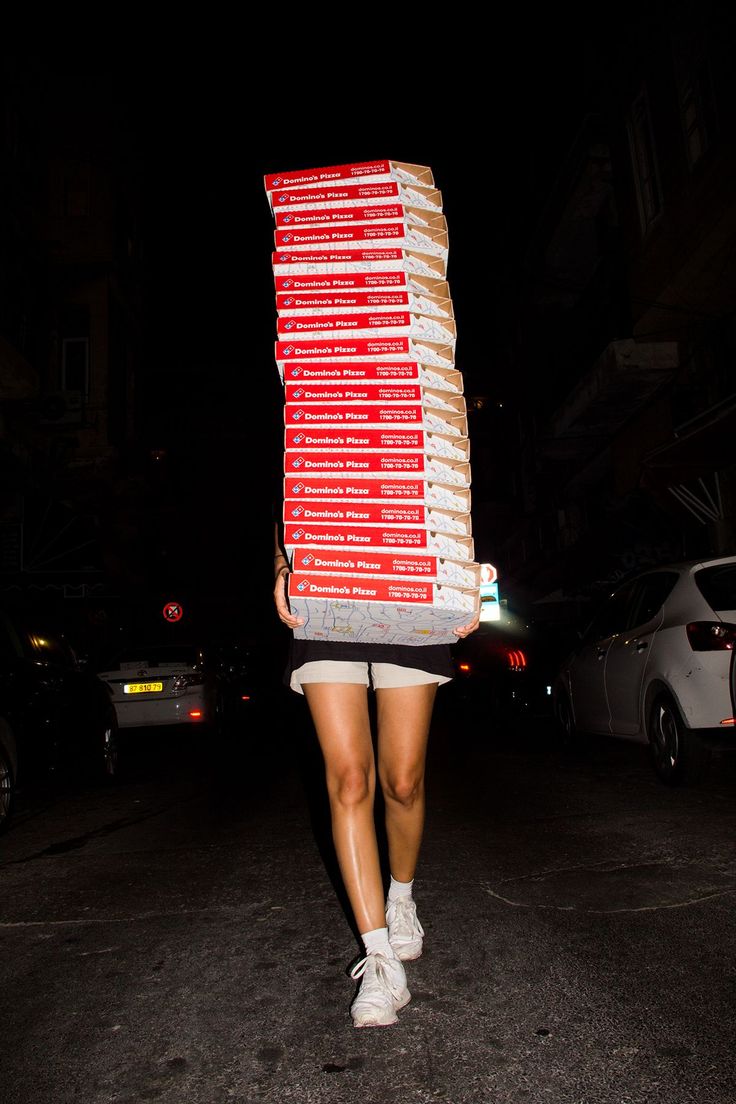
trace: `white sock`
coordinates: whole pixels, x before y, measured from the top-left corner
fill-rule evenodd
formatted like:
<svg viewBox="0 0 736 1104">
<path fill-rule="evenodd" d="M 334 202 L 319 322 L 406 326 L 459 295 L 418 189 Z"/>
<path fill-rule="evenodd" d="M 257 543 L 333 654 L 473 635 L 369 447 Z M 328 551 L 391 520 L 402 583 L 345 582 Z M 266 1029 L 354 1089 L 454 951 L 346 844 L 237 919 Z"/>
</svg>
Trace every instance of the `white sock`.
<svg viewBox="0 0 736 1104">
<path fill-rule="evenodd" d="M 389 943 L 387 926 L 361 934 L 365 949 L 366 954 L 371 954 L 380 953 L 390 958 L 395 957 L 395 954 Z"/>
<path fill-rule="evenodd" d="M 398 881 L 391 876 L 388 894 L 388 900 L 392 901 L 402 897 L 412 898 L 413 889 L 413 879 L 408 882 L 402 882 Z"/>
</svg>

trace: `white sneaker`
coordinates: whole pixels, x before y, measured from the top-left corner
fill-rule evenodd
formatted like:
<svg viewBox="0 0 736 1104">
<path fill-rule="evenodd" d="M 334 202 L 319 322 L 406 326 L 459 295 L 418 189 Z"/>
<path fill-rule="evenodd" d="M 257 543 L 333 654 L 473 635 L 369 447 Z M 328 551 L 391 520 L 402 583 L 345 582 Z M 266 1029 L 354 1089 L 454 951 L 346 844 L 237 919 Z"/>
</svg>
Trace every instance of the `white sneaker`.
<svg viewBox="0 0 736 1104">
<path fill-rule="evenodd" d="M 422 955 L 424 930 L 418 919 L 414 900 L 409 897 L 400 897 L 386 902 L 386 919 L 389 932 L 389 941 L 394 952 L 401 961 L 410 961 L 418 958 Z"/>
<path fill-rule="evenodd" d="M 407 987 L 404 969 L 399 960 L 380 953 L 374 953 L 365 956 L 351 971 L 351 977 L 355 979 L 362 977 L 359 991 L 351 1007 L 351 1013 L 355 1027 L 386 1026 L 397 1022 L 397 1011 L 405 1006 L 412 998 Z"/>
</svg>

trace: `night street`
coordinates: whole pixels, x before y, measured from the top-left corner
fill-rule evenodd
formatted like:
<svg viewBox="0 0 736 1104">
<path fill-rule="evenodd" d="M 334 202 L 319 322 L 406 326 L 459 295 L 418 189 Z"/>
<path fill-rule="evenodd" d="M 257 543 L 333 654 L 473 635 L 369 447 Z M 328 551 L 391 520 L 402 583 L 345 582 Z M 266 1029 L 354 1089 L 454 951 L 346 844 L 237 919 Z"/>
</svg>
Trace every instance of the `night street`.
<svg viewBox="0 0 736 1104">
<path fill-rule="evenodd" d="M 698 788 L 668 788 L 658 781 L 641 746 L 601 739 L 576 754 L 560 747 L 545 721 L 530 722 L 516 732 L 463 731 L 449 693 L 435 713 L 428 779 L 428 823 L 415 892 L 426 935 L 424 956 L 406 969 L 413 998 L 390 1029 L 355 1031 L 348 1012 L 355 985 L 346 974 L 360 950 L 334 886 L 320 763 L 302 701 L 292 694 L 250 731 L 233 731 L 220 747 L 160 730 L 137 733 L 121 782 L 114 787 L 25 793 L 14 822 L 1 841 L 3 1104 L 138 1104 L 143 1101 L 209 1104 L 440 1102 L 444 1104 L 654 1104 L 731 1104 L 736 1093 L 733 1039 L 736 859 L 736 761 L 719 759 Z"/>
</svg>

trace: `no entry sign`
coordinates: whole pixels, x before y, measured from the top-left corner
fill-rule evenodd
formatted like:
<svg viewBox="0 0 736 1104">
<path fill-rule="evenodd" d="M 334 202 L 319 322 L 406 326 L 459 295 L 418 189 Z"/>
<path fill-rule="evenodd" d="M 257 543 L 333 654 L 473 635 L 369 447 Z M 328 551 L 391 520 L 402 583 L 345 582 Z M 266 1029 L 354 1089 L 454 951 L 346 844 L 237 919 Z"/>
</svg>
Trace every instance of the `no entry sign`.
<svg viewBox="0 0 736 1104">
<path fill-rule="evenodd" d="M 183 617 L 183 608 L 180 603 L 172 601 L 171 602 L 167 602 L 162 611 L 164 619 L 169 622 L 177 622 Z"/>
</svg>

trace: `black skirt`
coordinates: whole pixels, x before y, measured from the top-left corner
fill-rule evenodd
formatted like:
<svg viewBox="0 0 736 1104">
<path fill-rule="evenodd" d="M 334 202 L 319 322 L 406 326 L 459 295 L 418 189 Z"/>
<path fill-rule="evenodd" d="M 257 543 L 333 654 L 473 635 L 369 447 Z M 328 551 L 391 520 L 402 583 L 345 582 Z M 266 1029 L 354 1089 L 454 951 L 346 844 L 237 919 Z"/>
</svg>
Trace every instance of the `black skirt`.
<svg viewBox="0 0 736 1104">
<path fill-rule="evenodd" d="M 306 640 L 292 638 L 287 665 L 284 675 L 284 684 L 289 685 L 292 672 L 306 663 L 320 660 L 371 662 L 382 662 L 420 670 L 450 678 L 455 674 L 450 645 L 398 645 Z"/>
</svg>

